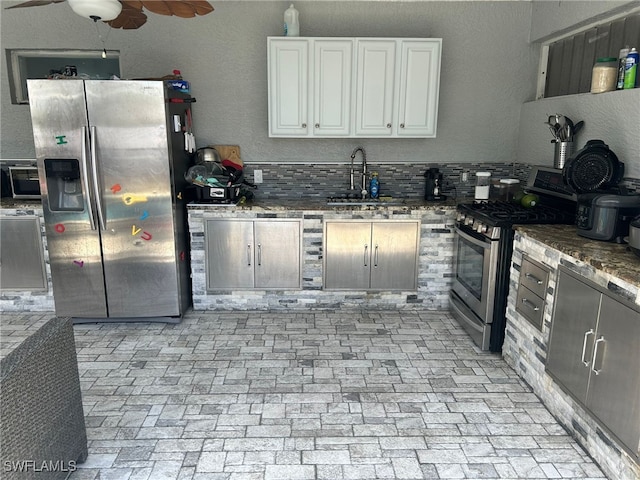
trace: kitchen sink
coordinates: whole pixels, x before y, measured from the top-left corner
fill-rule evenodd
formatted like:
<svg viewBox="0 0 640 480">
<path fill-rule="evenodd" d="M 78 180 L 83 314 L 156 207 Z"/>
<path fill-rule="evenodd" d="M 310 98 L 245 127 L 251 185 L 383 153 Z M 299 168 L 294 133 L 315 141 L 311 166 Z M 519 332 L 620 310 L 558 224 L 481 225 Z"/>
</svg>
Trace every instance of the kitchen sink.
<svg viewBox="0 0 640 480">
<path fill-rule="evenodd" d="M 406 204 L 406 200 L 389 197 L 384 197 L 377 199 L 365 198 L 367 199 L 355 198 L 350 198 L 340 196 L 342 197 L 327 197 L 327 205 L 332 206 L 397 206 Z"/>
</svg>

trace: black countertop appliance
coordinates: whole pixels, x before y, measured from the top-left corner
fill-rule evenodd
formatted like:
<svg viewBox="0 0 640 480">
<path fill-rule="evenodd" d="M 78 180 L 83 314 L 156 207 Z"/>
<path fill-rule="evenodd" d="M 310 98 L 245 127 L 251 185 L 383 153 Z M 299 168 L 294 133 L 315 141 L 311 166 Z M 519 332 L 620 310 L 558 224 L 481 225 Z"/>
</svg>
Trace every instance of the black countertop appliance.
<svg viewBox="0 0 640 480">
<path fill-rule="evenodd" d="M 442 193 L 443 183 L 443 174 L 439 170 L 439 168 L 433 167 L 426 170 L 425 175 L 425 200 L 430 201 L 441 201 L 446 199 L 446 196 Z"/>
<path fill-rule="evenodd" d="M 621 195 L 605 193 L 591 193 L 578 195 L 576 222 L 578 235 L 587 238 L 604 241 L 614 241 L 618 243 L 624 243 L 624 239 L 629 233 L 630 222 L 640 213 L 640 194 L 633 194 Z"/>
</svg>

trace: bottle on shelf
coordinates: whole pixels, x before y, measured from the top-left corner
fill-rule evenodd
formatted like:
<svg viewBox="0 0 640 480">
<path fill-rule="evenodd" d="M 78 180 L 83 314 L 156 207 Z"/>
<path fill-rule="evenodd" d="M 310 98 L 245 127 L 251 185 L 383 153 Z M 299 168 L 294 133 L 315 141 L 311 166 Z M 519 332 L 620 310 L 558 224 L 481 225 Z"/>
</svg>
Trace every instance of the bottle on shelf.
<svg viewBox="0 0 640 480">
<path fill-rule="evenodd" d="M 630 52 L 627 55 L 625 62 L 625 70 L 623 86 L 624 89 L 631 89 L 635 88 L 636 78 L 639 59 L 639 54 L 636 48 L 632 48 Z"/>
<path fill-rule="evenodd" d="M 284 14 L 284 35 L 287 36 L 297 37 L 300 33 L 299 18 L 299 13 L 292 3 L 289 7 Z"/>
</svg>

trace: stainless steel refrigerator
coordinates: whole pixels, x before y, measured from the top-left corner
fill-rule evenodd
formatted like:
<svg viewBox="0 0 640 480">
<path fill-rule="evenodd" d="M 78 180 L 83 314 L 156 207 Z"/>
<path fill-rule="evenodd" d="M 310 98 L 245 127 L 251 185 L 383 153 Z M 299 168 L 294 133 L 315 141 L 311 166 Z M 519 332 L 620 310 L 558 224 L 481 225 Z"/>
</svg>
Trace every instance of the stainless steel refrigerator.
<svg viewBox="0 0 640 480">
<path fill-rule="evenodd" d="M 38 169 L 39 173 L 56 314 L 81 320 L 163 319 L 178 322 L 191 300 L 186 212 L 186 183 L 184 176 L 191 158 L 185 148 L 185 130 L 191 127 L 189 95 L 169 90 L 162 81 L 76 80 L 27 80 Z"/>
</svg>

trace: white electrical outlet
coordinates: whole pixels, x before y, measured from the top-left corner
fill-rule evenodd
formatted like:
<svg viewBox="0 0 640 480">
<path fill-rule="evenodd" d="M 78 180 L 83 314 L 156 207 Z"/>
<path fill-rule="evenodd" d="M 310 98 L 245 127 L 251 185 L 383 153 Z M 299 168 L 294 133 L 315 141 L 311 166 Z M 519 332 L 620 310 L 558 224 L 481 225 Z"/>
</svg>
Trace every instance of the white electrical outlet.
<svg viewBox="0 0 640 480">
<path fill-rule="evenodd" d="M 461 182 L 464 184 L 468 183 L 469 179 L 469 172 L 467 171 L 463 171 L 461 175 Z"/>
<path fill-rule="evenodd" d="M 258 184 L 263 183 L 263 171 L 261 170 L 254 170 L 253 176 L 254 182 L 254 183 Z"/>
</svg>

